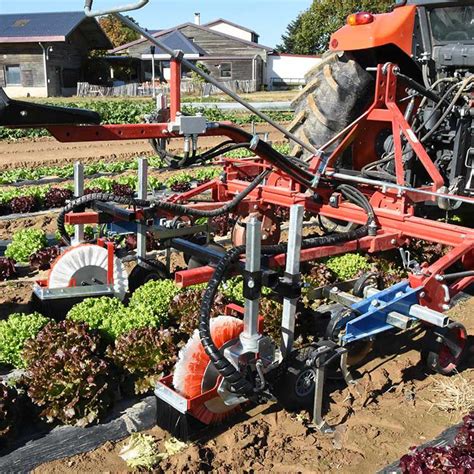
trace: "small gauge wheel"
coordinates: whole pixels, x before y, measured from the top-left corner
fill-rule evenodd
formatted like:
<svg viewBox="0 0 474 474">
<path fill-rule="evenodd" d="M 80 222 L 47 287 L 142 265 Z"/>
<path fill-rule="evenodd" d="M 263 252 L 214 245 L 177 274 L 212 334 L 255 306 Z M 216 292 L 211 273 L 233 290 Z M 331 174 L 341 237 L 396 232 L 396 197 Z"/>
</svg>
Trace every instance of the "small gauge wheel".
<svg viewBox="0 0 474 474">
<path fill-rule="evenodd" d="M 336 343 L 339 343 L 339 337 L 342 331 L 344 331 L 346 324 L 355 317 L 350 310 L 338 304 L 338 308 L 332 313 L 331 318 L 326 329 L 325 336 L 328 339 Z M 361 340 L 344 346 L 348 349 L 347 360 L 347 366 L 355 366 L 362 362 L 370 352 L 373 346 L 373 342 L 369 340 Z"/>
<path fill-rule="evenodd" d="M 164 264 L 158 261 L 147 260 L 136 265 L 129 274 L 128 280 L 129 292 L 132 293 L 136 291 L 141 286 L 150 281 L 156 281 L 169 278 L 169 275 Z"/>
<path fill-rule="evenodd" d="M 466 328 L 461 324 L 457 322 L 453 322 L 444 328 L 431 328 L 427 330 L 424 342 L 424 347 L 421 354 L 423 362 L 430 370 L 443 375 L 451 375 L 456 372 L 468 351 L 468 336 Z"/>
</svg>

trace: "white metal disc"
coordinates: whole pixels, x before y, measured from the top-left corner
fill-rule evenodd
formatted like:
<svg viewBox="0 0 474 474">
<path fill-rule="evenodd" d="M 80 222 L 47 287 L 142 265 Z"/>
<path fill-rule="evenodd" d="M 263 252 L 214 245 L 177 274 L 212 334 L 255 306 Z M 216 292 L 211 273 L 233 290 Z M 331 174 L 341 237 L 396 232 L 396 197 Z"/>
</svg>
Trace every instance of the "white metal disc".
<svg viewBox="0 0 474 474">
<path fill-rule="evenodd" d="M 98 280 L 99 284 L 106 284 L 106 278 L 108 263 L 108 253 L 107 249 L 93 244 L 81 244 L 69 249 L 56 260 L 49 273 L 48 282 L 48 288 L 52 289 L 65 288 L 69 287 L 71 279 L 81 280 L 85 277 Z M 114 255 L 114 273 L 113 271 L 114 281 L 113 285 L 115 296 L 120 299 L 124 298 L 128 288 L 128 275 L 119 258 Z"/>
</svg>

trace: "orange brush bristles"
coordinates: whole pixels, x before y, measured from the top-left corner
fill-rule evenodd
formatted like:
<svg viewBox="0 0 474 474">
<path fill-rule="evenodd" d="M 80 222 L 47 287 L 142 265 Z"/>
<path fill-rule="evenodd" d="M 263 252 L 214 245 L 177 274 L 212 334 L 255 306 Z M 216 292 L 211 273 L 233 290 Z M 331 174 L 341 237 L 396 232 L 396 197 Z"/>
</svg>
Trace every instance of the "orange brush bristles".
<svg viewBox="0 0 474 474">
<path fill-rule="evenodd" d="M 175 367 L 173 378 L 173 384 L 175 388 L 179 393 L 187 398 L 192 398 L 202 393 L 201 386 L 205 371 L 210 361 L 201 344 L 199 334 L 196 329 L 194 334 L 188 341 L 184 348 L 180 351 L 178 361 Z M 210 320 L 211 336 L 214 343 L 218 348 L 222 347 L 226 342 L 237 338 L 243 329 L 243 322 L 236 318 L 229 316 L 220 316 Z"/>
</svg>

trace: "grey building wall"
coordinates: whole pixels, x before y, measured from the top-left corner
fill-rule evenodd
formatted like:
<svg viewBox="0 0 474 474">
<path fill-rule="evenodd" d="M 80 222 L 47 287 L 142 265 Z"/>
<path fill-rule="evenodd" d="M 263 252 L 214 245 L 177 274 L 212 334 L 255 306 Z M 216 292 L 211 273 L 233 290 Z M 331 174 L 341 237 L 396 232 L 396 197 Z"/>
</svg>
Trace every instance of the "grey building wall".
<svg viewBox="0 0 474 474">
<path fill-rule="evenodd" d="M 37 88 L 45 88 L 43 51 L 39 43 L 5 43 L 0 45 L 0 87 L 6 88 L 7 94 L 10 90 L 25 96 L 29 93 L 34 96 L 37 92 L 38 96 L 46 95 Z M 59 43 L 42 43 L 44 47 L 48 49 L 47 56 L 48 96 L 54 96 L 71 95 L 75 93 L 78 81 L 82 79 L 82 68 L 84 61 L 88 58 L 89 49 L 87 41 L 79 30 L 75 30 L 68 38 L 66 42 Z M 21 72 L 21 86 L 10 87 L 6 84 L 5 67 L 11 65 L 19 65 Z M 24 94 L 20 93 L 22 89 Z"/>
<path fill-rule="evenodd" d="M 230 37 L 228 38 L 209 30 L 195 27 L 192 25 L 185 25 L 178 30 L 205 51 L 206 55 L 205 59 L 199 59 L 198 61 L 204 64 L 210 71 L 212 76 L 221 81 L 236 80 L 252 80 L 255 73 L 258 89 L 264 82 L 263 71 L 267 53 L 266 49 L 257 44 L 249 44 Z M 150 42 L 146 41 L 131 46 L 126 50 L 121 51 L 121 53 L 126 53 L 130 56 L 137 58 L 141 58 L 143 54 L 150 54 Z M 231 63 L 232 71 L 232 77 L 221 77 L 221 67 L 223 63 Z M 215 56 L 216 58 L 211 58 L 208 56 Z"/>
</svg>

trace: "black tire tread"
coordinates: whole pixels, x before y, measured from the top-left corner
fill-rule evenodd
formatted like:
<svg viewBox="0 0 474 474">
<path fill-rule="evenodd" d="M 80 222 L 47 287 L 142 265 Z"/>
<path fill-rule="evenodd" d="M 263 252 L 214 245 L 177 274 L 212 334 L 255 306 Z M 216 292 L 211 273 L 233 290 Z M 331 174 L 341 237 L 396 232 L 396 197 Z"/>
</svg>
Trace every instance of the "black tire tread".
<svg viewBox="0 0 474 474">
<path fill-rule="evenodd" d="M 339 52 L 326 54 L 320 63 L 308 73 L 306 77 L 307 85 L 293 101 L 292 105 L 295 110 L 295 119 L 290 127 L 293 133 L 304 141 L 317 148 L 324 144 L 358 117 L 363 109 L 367 106 L 372 95 L 372 77 L 359 64 L 344 53 Z M 301 145 L 295 145 L 293 153 L 300 156 L 303 152 Z M 332 150 L 337 146 L 337 142 L 327 150 Z"/>
</svg>

